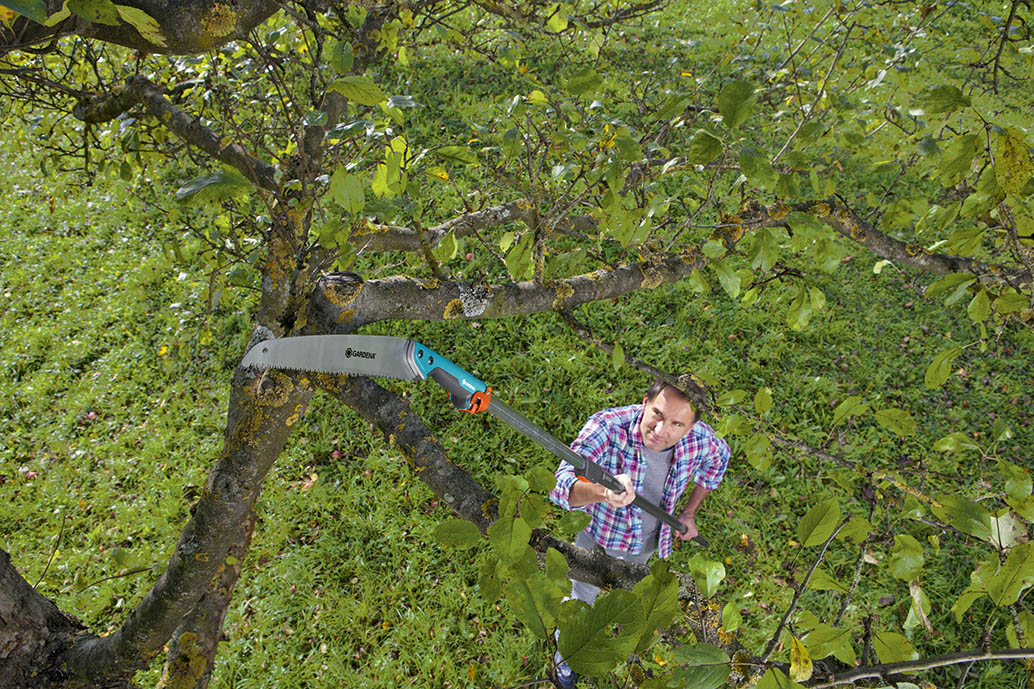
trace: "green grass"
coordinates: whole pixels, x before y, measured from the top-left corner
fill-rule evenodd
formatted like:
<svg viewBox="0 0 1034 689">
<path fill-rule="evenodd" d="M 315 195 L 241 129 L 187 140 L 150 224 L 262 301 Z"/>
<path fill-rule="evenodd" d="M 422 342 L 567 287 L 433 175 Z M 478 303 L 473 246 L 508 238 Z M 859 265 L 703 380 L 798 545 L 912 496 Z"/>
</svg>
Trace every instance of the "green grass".
<svg viewBox="0 0 1034 689">
<path fill-rule="evenodd" d="M 248 335 L 252 294 L 232 293 L 206 314 L 204 264 L 194 250 L 179 258 L 165 248 L 182 241 L 169 217 L 140 202 L 132 185 L 104 175 L 91 187 L 41 174 L 34 156 L 0 145 L 0 168 L 13 183 L 0 190 L 0 515 L 0 542 L 29 581 L 98 633 L 117 627 L 161 571 L 221 444 L 229 377 Z M 481 550 L 453 551 L 438 545 L 431 532 L 450 512 L 410 473 L 400 455 L 342 405 L 319 396 L 264 485 L 255 537 L 227 618 L 213 687 L 496 687 L 519 685 L 544 676 L 549 651 L 515 621 L 506 604 L 483 601 L 476 581 Z M 926 365 L 948 341 L 967 345 L 980 339 L 979 327 L 912 290 L 930 279 L 887 268 L 874 275 L 872 257 L 846 246 L 852 258 L 830 276 L 783 255 L 825 293 L 827 304 L 802 333 L 787 330 L 784 315 L 798 283 L 773 283 L 753 308 L 728 299 L 710 272 L 711 289 L 703 295 L 680 283 L 577 309 L 582 319 L 633 354 L 671 371 L 695 371 L 713 380 L 717 391 L 747 390 L 746 408 L 759 386 L 773 389 L 770 427 L 869 469 L 889 471 L 924 494 L 956 493 L 988 500 L 1001 493 L 995 458 L 1029 466 L 1034 340 L 1028 331 L 1005 331 L 984 354 L 971 346 L 955 363 L 960 372 L 935 391 L 922 387 Z M 793 594 L 787 582 L 804 574 L 816 553 L 796 546 L 798 520 L 819 499 L 837 494 L 845 514 L 869 515 L 864 477 L 809 455 L 777 451 L 770 469 L 756 471 L 743 458 L 746 436 L 730 438 L 735 453 L 724 483 L 707 501 L 698 522 L 728 571 L 717 601 L 745 593 L 740 641 L 754 652 L 764 645 Z M 650 381 L 578 339 L 552 314 L 477 323 L 379 324 L 367 331 L 403 335 L 425 342 L 494 386 L 496 396 L 567 441 L 592 410 L 638 401 Z M 958 625 L 949 610 L 986 547 L 903 515 L 904 495 L 885 483 L 878 490 L 871 555 L 885 563 L 898 533 L 912 534 L 924 547 L 923 589 L 930 595 L 935 635 L 910 632 L 929 654 L 978 645 L 977 625 L 993 611 L 984 600 Z M 556 460 L 495 420 L 456 413 L 433 384 L 389 383 L 405 393 L 456 462 L 491 489 L 499 477 Z M 413 140 L 464 142 L 472 128 L 505 108 L 502 92 L 524 86 L 510 71 L 429 52 L 409 77 L 414 94 L 426 91 L 463 61 L 465 91 L 439 92 L 410 117 Z M 881 567 L 868 564 L 846 620 L 857 630 L 863 617 L 876 613 L 880 630 L 896 629 L 907 615 L 910 590 Z M 876 424 L 871 414 L 832 427 L 833 409 L 849 395 L 861 395 L 873 407 L 909 410 L 919 432 L 903 440 Z M 677 53 L 680 69 L 700 74 L 713 64 L 729 39 L 695 27 L 662 48 Z M 976 435 L 989 451 L 958 456 L 930 451 L 935 440 L 954 430 Z M 838 540 L 823 567 L 845 582 L 852 576 L 858 547 Z M 1016 686 L 1016 664 L 987 668 L 967 686 Z M 840 606 L 835 595 L 811 591 L 801 606 L 828 621 Z M 862 192 L 887 176 L 849 167 L 844 188 Z M 715 26 L 747 12 L 741 4 L 703 8 Z M 1011 426 L 1012 436 L 991 451 L 987 439 L 997 418 Z M 453 193 L 436 190 L 437 212 L 444 218 L 458 205 Z M 905 178 L 907 195 L 935 195 L 918 174 Z M 156 682 L 161 658 L 138 678 L 145 687 Z M 671 559 L 683 571 L 694 549 L 685 547 Z M 659 56 L 629 52 L 643 69 Z M 427 114 L 452 108 L 456 114 L 439 123 Z M 767 63 L 760 57 L 743 67 L 753 74 Z M 938 684 L 954 681 L 949 671 L 933 676 Z M 642 31 L 662 33 L 650 19 Z M 991 641 L 1005 646 L 1000 626 Z"/>
</svg>

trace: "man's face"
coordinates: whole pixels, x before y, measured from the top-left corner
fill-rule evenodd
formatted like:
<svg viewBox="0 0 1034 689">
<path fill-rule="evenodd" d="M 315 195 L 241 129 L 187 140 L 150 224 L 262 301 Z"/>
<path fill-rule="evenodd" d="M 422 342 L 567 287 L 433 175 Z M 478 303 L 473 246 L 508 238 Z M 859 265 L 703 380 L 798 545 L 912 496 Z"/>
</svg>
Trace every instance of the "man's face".
<svg viewBox="0 0 1034 689">
<path fill-rule="evenodd" d="M 648 399 L 644 395 L 644 407 L 640 430 L 644 445 L 650 450 L 659 451 L 673 446 L 689 432 L 695 422 L 695 414 L 689 402 L 679 396 L 669 387 L 665 387 L 654 399 Z"/>
</svg>

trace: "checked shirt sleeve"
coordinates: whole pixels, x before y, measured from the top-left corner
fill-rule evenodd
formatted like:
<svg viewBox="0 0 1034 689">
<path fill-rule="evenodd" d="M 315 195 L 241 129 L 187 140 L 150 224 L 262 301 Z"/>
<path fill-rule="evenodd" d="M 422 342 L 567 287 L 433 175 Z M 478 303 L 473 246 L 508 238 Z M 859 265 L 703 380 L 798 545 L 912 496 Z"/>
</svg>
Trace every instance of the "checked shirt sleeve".
<svg viewBox="0 0 1034 689">
<path fill-rule="evenodd" d="M 582 456 L 593 461 L 598 461 L 604 451 L 608 436 L 607 427 L 601 413 L 597 413 L 588 420 L 571 446 L 572 450 Z M 572 508 L 568 502 L 571 487 L 577 479 L 575 468 L 569 463 L 562 460 L 555 472 L 557 483 L 554 489 L 549 494 L 550 500 L 559 506 L 567 510 L 584 508 Z"/>
<path fill-rule="evenodd" d="M 695 483 L 710 490 L 716 489 L 720 483 L 728 466 L 730 451 L 729 447 L 725 440 L 716 436 L 707 426 L 709 432 L 705 434 L 703 453 L 703 460 L 695 473 Z"/>
</svg>

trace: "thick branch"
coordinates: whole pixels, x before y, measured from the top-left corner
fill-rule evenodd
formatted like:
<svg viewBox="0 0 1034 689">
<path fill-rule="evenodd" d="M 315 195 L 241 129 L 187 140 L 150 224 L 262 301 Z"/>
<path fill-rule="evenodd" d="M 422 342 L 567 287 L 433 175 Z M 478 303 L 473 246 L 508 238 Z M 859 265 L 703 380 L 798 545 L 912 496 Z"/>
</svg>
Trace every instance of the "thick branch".
<svg viewBox="0 0 1034 689">
<path fill-rule="evenodd" d="M 144 665 L 159 652 L 217 575 L 231 546 L 239 540 L 242 527 L 250 517 L 264 478 L 283 449 L 292 427 L 304 412 L 312 392 L 305 379 L 298 380 L 280 371 L 261 372 L 238 369 L 233 379 L 224 448 L 208 479 L 192 517 L 184 529 L 166 570 L 141 602 L 117 631 L 107 637 L 90 637 L 80 640 L 64 654 L 61 663 L 71 675 L 87 680 L 126 676 Z"/>
<path fill-rule="evenodd" d="M 41 44 L 66 36 L 75 35 L 120 45 L 139 51 L 167 54 L 195 54 L 214 49 L 229 42 L 245 38 L 250 31 L 263 22 L 279 9 L 280 4 L 271 0 L 257 0 L 239 3 L 227 3 L 216 0 L 185 0 L 174 2 L 163 0 L 125 0 L 118 3 L 143 10 L 158 23 L 165 43 L 162 47 L 143 38 L 134 27 L 125 22 L 114 26 L 89 22 L 74 14 L 51 28 L 21 17 L 14 21 L 10 41 L 0 45 L 0 54 Z M 63 0 L 47 0 L 45 4 L 48 16 L 62 9 Z"/>
<path fill-rule="evenodd" d="M 620 266 L 558 280 L 548 285 L 531 281 L 496 285 L 472 284 L 467 282 L 427 280 L 396 277 L 352 283 L 343 287 L 324 281 L 318 285 L 310 302 L 309 320 L 328 332 L 349 332 L 369 323 L 390 319 L 407 320 L 479 319 L 533 314 L 620 296 L 634 290 L 652 288 L 688 277 L 693 269 L 704 267 L 709 260 L 698 251 L 693 250 L 681 256 Z"/>
<path fill-rule="evenodd" d="M 38 676 L 39 668 L 33 662 L 49 658 L 69 643 L 83 628 L 81 624 L 61 611 L 48 599 L 38 593 L 15 569 L 7 552 L 0 548 L 0 676 L 3 680 L 3 686 L 15 688 L 40 686 L 44 679 Z"/>
<path fill-rule="evenodd" d="M 232 545 L 224 561 L 225 565 L 213 579 L 205 593 L 175 631 L 168 645 L 169 649 L 161 680 L 158 685 L 159 689 L 205 689 L 209 684 L 214 669 L 217 647 L 223 636 L 223 625 L 229 604 L 254 532 L 256 514 L 253 510 L 241 528 L 238 537 Z"/>
<path fill-rule="evenodd" d="M 876 678 L 890 684 L 889 676 L 914 673 L 955 664 L 996 660 L 1014 660 L 1034 658 L 1034 647 L 1024 649 L 994 650 L 989 651 L 979 650 L 942 655 L 918 660 L 884 664 L 860 668 L 835 676 L 831 680 L 805 684 L 811 689 L 825 689 L 842 685 L 852 685 L 863 679 Z"/>
</svg>

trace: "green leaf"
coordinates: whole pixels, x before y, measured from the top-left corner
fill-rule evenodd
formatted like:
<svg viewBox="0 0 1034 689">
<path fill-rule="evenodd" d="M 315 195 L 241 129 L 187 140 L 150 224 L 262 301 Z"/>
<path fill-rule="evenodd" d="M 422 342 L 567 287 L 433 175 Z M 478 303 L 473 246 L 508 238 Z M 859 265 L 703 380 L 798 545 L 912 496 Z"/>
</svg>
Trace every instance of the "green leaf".
<svg viewBox="0 0 1034 689">
<path fill-rule="evenodd" d="M 547 492 L 553 489 L 556 484 L 556 477 L 553 471 L 546 466 L 540 464 L 533 467 L 526 475 L 530 490 L 542 492 Z"/>
<path fill-rule="evenodd" d="M 1017 292 L 1013 288 L 1009 287 L 1004 290 L 994 301 L 994 306 L 997 312 L 1003 315 L 1013 313 L 1029 306 L 1030 300 Z"/>
<path fill-rule="evenodd" d="M 913 435 L 917 429 L 917 424 L 906 410 L 891 408 L 879 410 L 875 412 L 875 418 L 879 425 L 888 430 L 900 436 L 906 436 Z"/>
<path fill-rule="evenodd" d="M 532 531 L 523 518 L 517 517 L 499 517 L 488 529 L 488 535 L 493 548 L 502 560 L 507 563 L 513 563 L 520 559 L 529 548 L 528 543 Z"/>
<path fill-rule="evenodd" d="M 924 92 L 920 100 L 921 106 L 927 114 L 948 114 L 971 105 L 971 101 L 958 87 L 951 85 L 940 85 L 931 87 Z"/>
<path fill-rule="evenodd" d="M 715 689 L 725 684 L 731 672 L 730 658 L 721 648 L 709 643 L 699 643 L 692 646 L 681 646 L 675 649 L 674 657 L 676 661 L 685 666 L 673 673 L 672 680 L 667 686 L 688 687 L 695 689 Z"/>
<path fill-rule="evenodd" d="M 963 591 L 963 592 L 952 606 L 951 611 L 955 616 L 958 623 L 961 623 L 963 615 L 975 602 L 985 595 L 985 591 L 974 589 L 970 587 Z"/>
<path fill-rule="evenodd" d="M 850 396 L 842 401 L 834 410 L 833 423 L 834 426 L 838 425 L 849 417 L 858 415 L 866 412 L 869 408 L 868 403 L 863 401 L 862 396 Z"/>
<path fill-rule="evenodd" d="M 880 662 L 885 664 L 919 659 L 919 655 L 905 636 L 892 632 L 879 632 L 873 636 L 873 647 Z"/>
<path fill-rule="evenodd" d="M 709 265 L 715 272 L 723 289 L 731 298 L 735 299 L 740 294 L 740 278 L 724 260 L 713 260 Z"/>
<path fill-rule="evenodd" d="M 804 548 L 822 544 L 834 531 L 840 519 L 840 507 L 837 498 L 830 498 L 815 505 L 804 516 L 798 526 L 798 539 Z"/>
<path fill-rule="evenodd" d="M 459 248 L 459 242 L 456 240 L 454 231 L 450 230 L 431 251 L 436 260 L 443 263 L 452 260 L 457 255 Z"/>
<path fill-rule="evenodd" d="M 786 674 L 777 668 L 771 668 L 762 675 L 756 686 L 756 689 L 804 689 L 803 685 L 793 681 L 786 676 Z"/>
<path fill-rule="evenodd" d="M 491 604 L 495 603 L 498 599 L 501 593 L 501 585 L 500 570 L 503 566 L 499 559 L 493 558 L 488 558 L 480 566 L 478 583 L 482 597 L 485 601 Z"/>
<path fill-rule="evenodd" d="M 921 571 L 925 561 L 922 546 L 916 539 L 909 535 L 903 534 L 895 536 L 893 548 L 888 562 L 890 573 L 896 578 L 906 581 L 910 581 L 916 578 Z"/>
<path fill-rule="evenodd" d="M 1029 470 L 1025 468 L 1000 459 L 999 462 L 999 468 L 1005 483 L 1005 491 L 1008 496 L 1015 500 L 1021 500 L 1031 495 L 1034 484 L 1032 484 L 1032 478 Z"/>
<path fill-rule="evenodd" d="M 954 432 L 939 439 L 934 445 L 932 449 L 938 452 L 953 452 L 967 450 L 978 450 L 979 446 L 974 443 L 966 434 L 959 432 Z"/>
<path fill-rule="evenodd" d="M 546 553 L 545 562 L 546 560 L 545 572 L 548 579 L 558 583 L 569 583 L 567 576 L 570 569 L 569 565 L 565 557 L 557 550 L 553 548 L 548 548 Z"/>
<path fill-rule="evenodd" d="M 466 146 L 454 145 L 447 145 L 436 150 L 436 155 L 451 162 L 466 165 L 476 165 L 478 161 L 476 153 Z"/>
<path fill-rule="evenodd" d="M 1012 548 L 1003 566 L 989 583 L 988 588 L 988 594 L 996 605 L 1000 607 L 1010 606 L 1017 602 L 1021 593 L 1027 588 L 1034 584 L 1034 545 L 1025 543 Z"/>
<path fill-rule="evenodd" d="M 252 185 L 235 169 L 227 167 L 211 175 L 194 179 L 178 189 L 175 195 L 176 202 L 186 205 L 195 205 L 205 203 L 218 203 L 233 198 L 249 191 Z"/>
<path fill-rule="evenodd" d="M 751 184 L 768 191 L 773 190 L 778 180 L 778 176 L 772 165 L 768 155 L 750 146 L 746 146 L 740 151 L 739 160 L 741 171 Z"/>
<path fill-rule="evenodd" d="M 611 364 L 614 371 L 619 371 L 622 366 L 625 362 L 625 357 L 623 348 L 620 343 L 615 343 L 612 351 L 611 360 Z"/>
<path fill-rule="evenodd" d="M 718 108 L 725 124 L 730 130 L 737 128 L 749 117 L 757 99 L 753 86 L 750 82 L 743 80 L 728 82 L 722 89 L 718 97 Z"/>
<path fill-rule="evenodd" d="M 115 26 L 120 24 L 119 14 L 112 0 L 67 0 L 67 7 L 73 13 L 93 23 Z"/>
<path fill-rule="evenodd" d="M 645 615 L 636 595 L 628 591 L 617 589 L 609 591 L 597 599 L 593 606 L 589 607 L 580 601 L 572 600 L 564 603 L 560 618 L 559 652 L 575 671 L 584 675 L 598 675 L 606 673 L 625 660 L 636 648 L 645 620 Z"/>
<path fill-rule="evenodd" d="M 770 461 L 772 449 L 771 442 L 765 433 L 758 431 L 747 442 L 744 449 L 747 458 L 752 467 L 759 471 L 764 471 L 770 465 Z"/>
<path fill-rule="evenodd" d="M 953 361 L 963 352 L 962 348 L 955 346 L 944 350 L 935 356 L 925 372 L 924 381 L 926 389 L 935 389 L 944 383 L 950 375 Z"/>
<path fill-rule="evenodd" d="M 707 293 L 710 289 L 710 287 L 705 279 L 699 269 L 695 268 L 691 272 L 688 282 L 690 287 L 697 293 Z"/>
<path fill-rule="evenodd" d="M 43 0 L 5 0 L 2 4 L 9 9 L 21 15 L 26 17 L 39 24 L 43 24 L 46 18 L 46 9 Z"/>
<path fill-rule="evenodd" d="M 981 138 L 975 134 L 966 134 L 955 138 L 951 144 L 942 152 L 938 166 L 938 177 L 944 187 L 953 186 L 961 182 L 970 171 L 974 157 L 982 150 Z"/>
<path fill-rule="evenodd" d="M 726 571 L 723 562 L 709 560 L 700 553 L 695 553 L 687 563 L 691 574 L 701 593 L 705 598 L 710 598 L 715 594 L 720 583 L 725 579 Z"/>
<path fill-rule="evenodd" d="M 354 50 L 352 44 L 348 41 L 335 41 L 330 44 L 328 51 L 328 62 L 335 73 L 342 76 L 347 74 L 352 71 L 354 60 Z"/>
<path fill-rule="evenodd" d="M 722 615 L 722 628 L 726 633 L 730 633 L 740 628 L 742 624 L 742 616 L 736 601 L 730 601 L 723 606 Z"/>
<path fill-rule="evenodd" d="M 166 39 L 157 21 L 151 16 L 142 10 L 134 7 L 123 5 L 114 5 L 121 19 L 135 28 L 142 38 L 154 45 L 162 47 L 167 47 Z"/>
<path fill-rule="evenodd" d="M 1022 130 L 1014 127 L 1007 127 L 1000 131 L 996 137 L 994 177 L 1001 190 L 1007 194 L 1021 194 L 1034 173 L 1034 168 L 1025 136 Z"/>
<path fill-rule="evenodd" d="M 764 416 L 772 407 L 772 392 L 770 388 L 766 387 L 760 387 L 756 393 L 754 399 L 754 403 L 755 409 L 759 415 Z"/>
<path fill-rule="evenodd" d="M 544 572 L 538 572 L 527 581 L 516 579 L 507 582 L 503 587 L 504 592 L 514 614 L 538 638 L 545 641 L 550 637 L 555 619 L 555 613 L 558 609 L 564 594 L 556 585 L 549 581 Z"/>
<path fill-rule="evenodd" d="M 970 317 L 974 322 L 979 323 L 987 319 L 990 314 L 991 306 L 990 298 L 986 290 L 980 289 L 970 302 L 968 306 L 967 311 Z"/>
<path fill-rule="evenodd" d="M 687 162 L 691 164 L 707 165 L 721 154 L 724 148 L 722 141 L 705 130 L 699 129 L 690 141 L 687 148 L 686 155 Z"/>
<path fill-rule="evenodd" d="M 564 534 L 573 535 L 578 533 L 585 529 L 591 521 L 591 516 L 583 511 L 577 510 L 571 510 L 563 513 L 557 523 L 558 530 Z"/>
<path fill-rule="evenodd" d="M 769 271 L 779 259 L 780 249 L 774 233 L 766 227 L 754 234 L 748 254 L 752 268 L 759 268 L 764 272 Z"/>
<path fill-rule="evenodd" d="M 329 190 L 332 200 L 354 216 L 358 216 L 362 211 L 365 205 L 365 197 L 362 183 L 356 175 L 348 173 L 343 166 L 338 166 L 331 177 Z"/>
<path fill-rule="evenodd" d="M 818 660 L 834 655 L 838 660 L 850 666 L 855 665 L 856 655 L 851 643 L 851 632 L 847 629 L 840 629 L 824 623 L 820 623 L 804 636 L 803 640 L 811 653 L 813 659 Z"/>
<path fill-rule="evenodd" d="M 565 88 L 570 93 L 575 96 L 582 96 L 593 92 L 597 90 L 602 86 L 603 82 L 598 73 L 589 66 L 572 75 L 567 81 Z"/>
<path fill-rule="evenodd" d="M 802 287 L 799 288 L 796 296 L 791 302 L 788 308 L 786 318 L 788 326 L 795 331 L 802 331 L 808 324 L 814 312 L 809 295 L 806 289 Z"/>
<path fill-rule="evenodd" d="M 387 100 L 387 94 L 383 91 L 368 77 L 364 76 L 353 75 L 339 78 L 329 84 L 328 89 L 339 93 L 348 99 L 361 105 L 373 106 Z"/>
<path fill-rule="evenodd" d="M 956 290 L 962 287 L 967 287 L 976 281 L 976 275 L 969 273 L 951 273 L 937 280 L 929 285 L 926 289 L 924 293 L 927 298 L 933 299 L 950 290 Z"/>
<path fill-rule="evenodd" d="M 840 532 L 839 537 L 847 538 L 857 544 L 864 542 L 872 530 L 872 526 L 867 519 L 859 516 L 853 516 Z"/>
<path fill-rule="evenodd" d="M 519 280 L 526 279 L 531 277 L 533 267 L 532 262 L 532 242 L 533 238 L 532 233 L 529 232 L 508 251 L 504 261 L 509 272 L 512 277 Z"/>
<path fill-rule="evenodd" d="M 940 519 L 962 532 L 986 541 L 991 541 L 991 516 L 989 512 L 978 504 L 957 496 L 945 495 L 937 497 L 938 504 L 931 505 L 931 511 Z"/>
<path fill-rule="evenodd" d="M 560 33 L 567 29 L 569 22 L 569 10 L 566 4 L 562 3 L 554 3 L 548 8 L 547 12 L 548 16 L 547 25 L 550 30 L 556 33 Z"/>
<path fill-rule="evenodd" d="M 482 541 L 482 534 L 475 525 L 465 519 L 450 519 L 439 524 L 433 531 L 434 537 L 445 546 L 461 549 L 466 549 L 474 546 Z"/>
<path fill-rule="evenodd" d="M 808 588 L 814 590 L 829 591 L 833 591 L 844 594 L 848 593 L 848 589 L 824 569 L 821 567 L 816 568 L 808 582 Z"/>
<path fill-rule="evenodd" d="M 633 593 L 638 596 L 645 616 L 645 621 L 639 641 L 636 647 L 636 652 L 643 652 L 654 640 L 656 630 L 669 626 L 678 614 L 682 613 L 678 598 L 678 580 L 669 572 L 667 561 L 656 559 L 651 567 L 651 574 L 639 581 L 633 589 Z"/>
</svg>

